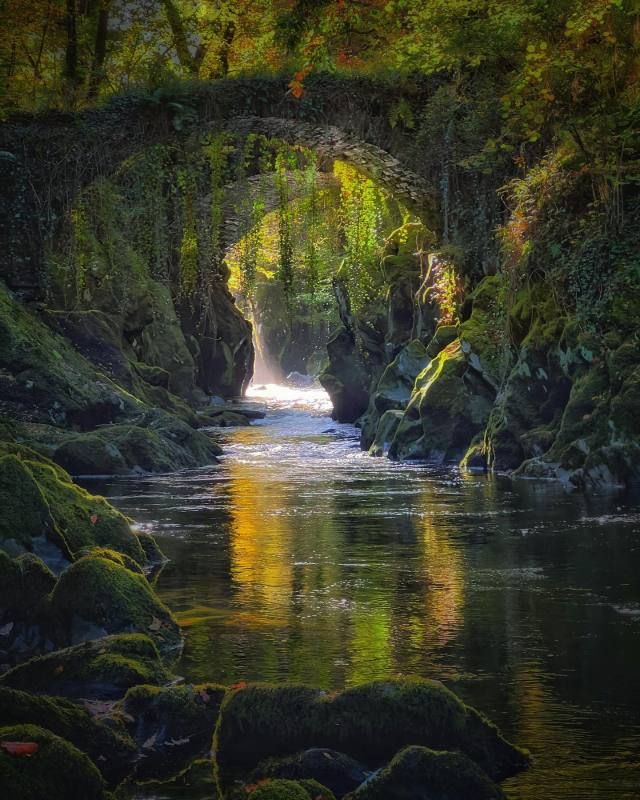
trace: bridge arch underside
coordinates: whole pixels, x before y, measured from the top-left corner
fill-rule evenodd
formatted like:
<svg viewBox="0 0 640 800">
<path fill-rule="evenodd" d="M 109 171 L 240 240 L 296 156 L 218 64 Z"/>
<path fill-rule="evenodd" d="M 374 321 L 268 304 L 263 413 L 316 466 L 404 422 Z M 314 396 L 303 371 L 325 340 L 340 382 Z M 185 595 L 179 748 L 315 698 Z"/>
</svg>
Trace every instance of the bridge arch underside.
<svg viewBox="0 0 640 800">
<path fill-rule="evenodd" d="M 390 98 L 384 103 L 376 98 L 377 86 L 368 84 L 373 101 L 364 102 L 349 95 L 349 102 L 336 101 L 336 87 L 326 82 L 319 87 L 312 115 L 304 104 L 290 99 L 283 84 L 270 83 L 268 92 L 257 92 L 258 101 L 248 102 L 256 87 L 249 81 L 226 81 L 200 88 L 191 96 L 180 97 L 180 102 L 150 103 L 148 99 L 129 97 L 117 98 L 102 108 L 75 114 L 60 114 L 9 120 L 0 129 L 0 178 L 5 189 L 0 200 L 0 276 L 12 288 L 35 296 L 46 282 L 44 249 L 60 232 L 78 195 L 96 179 L 114 174 L 122 163 L 155 144 L 193 142 L 220 131 L 241 137 L 256 134 L 314 151 L 321 166 L 340 160 L 346 162 L 390 192 L 435 229 L 436 225 L 436 202 L 425 178 L 415 169 L 415 148 L 409 139 L 390 129 L 387 118 Z M 223 236 L 225 248 L 233 243 L 233 224 Z M 238 115 L 238 105 L 253 113 Z M 299 116 L 315 116 L 312 122 Z M 244 100 L 236 96 L 247 90 Z"/>
</svg>

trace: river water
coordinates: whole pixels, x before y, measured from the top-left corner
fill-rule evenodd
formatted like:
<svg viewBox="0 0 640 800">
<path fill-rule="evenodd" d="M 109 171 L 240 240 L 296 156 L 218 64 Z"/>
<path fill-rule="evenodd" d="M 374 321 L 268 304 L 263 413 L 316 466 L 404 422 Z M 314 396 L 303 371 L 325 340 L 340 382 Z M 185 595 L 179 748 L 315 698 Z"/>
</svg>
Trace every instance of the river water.
<svg viewBox="0 0 640 800">
<path fill-rule="evenodd" d="M 249 428 L 228 429 L 219 435 L 226 451 L 220 466 L 172 475 L 111 481 L 99 487 L 117 506 L 154 534 L 170 560 L 157 579 L 157 591 L 185 627 L 186 645 L 177 671 L 189 681 L 301 681 L 332 689 L 383 677 L 414 674 L 437 678 L 493 719 L 508 737 L 533 751 L 535 767 L 504 784 L 507 797 L 522 800 L 617 800 L 640 797 L 640 500 L 619 495 L 596 498 L 569 496 L 553 485 L 523 482 L 371 458 L 359 449 L 356 429 L 331 422 L 324 394 L 269 387 L 253 392 L 270 406 L 267 418 Z"/>
</svg>

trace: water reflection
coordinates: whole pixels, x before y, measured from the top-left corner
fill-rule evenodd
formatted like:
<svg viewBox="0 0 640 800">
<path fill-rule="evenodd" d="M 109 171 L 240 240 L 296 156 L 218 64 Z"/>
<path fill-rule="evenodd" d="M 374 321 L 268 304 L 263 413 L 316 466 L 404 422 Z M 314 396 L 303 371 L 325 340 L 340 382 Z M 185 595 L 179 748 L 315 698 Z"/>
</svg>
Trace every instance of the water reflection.
<svg viewBox="0 0 640 800">
<path fill-rule="evenodd" d="M 640 797 L 640 583 L 640 512 L 633 498 L 586 499 L 566 496 L 557 488 L 478 476 L 463 476 L 370 458 L 359 451 L 354 431 L 320 416 L 323 399 L 313 398 L 311 410 L 290 396 L 275 403 L 276 410 L 263 425 L 229 432 L 224 463 L 212 469 L 148 480 L 118 481 L 104 488 L 125 511 L 153 529 L 171 560 L 156 584 L 166 604 L 176 610 L 188 636 L 180 671 L 190 680 L 298 680 L 333 688 L 390 675 L 415 673 L 439 678 L 491 717 L 514 739 L 535 752 L 536 768 L 508 782 L 508 796 L 525 800 L 608 800 Z"/>
</svg>

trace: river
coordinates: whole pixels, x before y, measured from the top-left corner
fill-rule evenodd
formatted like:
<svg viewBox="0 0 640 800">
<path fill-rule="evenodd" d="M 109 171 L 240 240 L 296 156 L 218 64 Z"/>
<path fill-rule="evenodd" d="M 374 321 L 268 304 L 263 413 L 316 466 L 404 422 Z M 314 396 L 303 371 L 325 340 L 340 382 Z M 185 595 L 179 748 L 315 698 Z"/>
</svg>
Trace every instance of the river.
<svg viewBox="0 0 640 800">
<path fill-rule="evenodd" d="M 186 644 L 177 672 L 190 681 L 301 681 L 332 689 L 382 677 L 413 674 L 437 678 L 496 722 L 508 737 L 533 751 L 534 768 L 504 784 L 507 797 L 519 800 L 616 800 L 640 797 L 640 498 L 616 495 L 594 498 L 568 495 L 555 486 L 371 458 L 359 449 L 356 429 L 332 423 L 324 394 L 269 387 L 252 392 L 270 406 L 267 418 L 247 428 L 228 429 L 218 434 L 226 451 L 221 464 L 205 469 L 149 478 L 112 480 L 96 487 L 155 536 L 170 560 L 157 579 L 157 591 L 185 628 Z"/>
</svg>

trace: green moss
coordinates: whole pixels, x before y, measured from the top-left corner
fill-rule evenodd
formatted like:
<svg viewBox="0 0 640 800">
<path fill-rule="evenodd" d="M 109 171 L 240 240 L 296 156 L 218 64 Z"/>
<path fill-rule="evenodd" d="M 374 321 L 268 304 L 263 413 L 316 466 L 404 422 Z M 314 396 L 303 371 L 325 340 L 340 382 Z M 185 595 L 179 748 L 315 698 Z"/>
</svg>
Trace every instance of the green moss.
<svg viewBox="0 0 640 800">
<path fill-rule="evenodd" d="M 468 369 L 467 360 L 460 343 L 457 339 L 442 350 L 416 379 L 414 390 L 404 416 L 398 427 L 389 454 L 394 458 L 422 458 L 437 462 L 460 459 L 474 437 L 484 426 L 489 415 L 493 401 L 493 391 L 478 373 L 476 380 Z"/>
<path fill-rule="evenodd" d="M 31 724 L 39 725 L 66 740 L 85 753 L 95 762 L 108 784 L 116 785 L 131 773 L 132 767 L 131 762 L 136 751 L 135 745 L 124 729 L 118 729 L 92 718 L 86 710 L 67 700 L 56 698 L 32 695 L 23 691 L 0 687 L 0 717 L 4 725 L 14 725 Z"/>
<path fill-rule="evenodd" d="M 170 612 L 159 600 L 152 590 L 144 576 L 132 572 L 109 559 L 90 556 L 79 559 L 62 573 L 51 595 L 52 614 L 67 639 L 71 641 L 78 635 L 78 620 L 109 633 L 134 632 L 148 633 L 163 649 L 179 647 L 181 640 L 179 628 Z"/>
<path fill-rule="evenodd" d="M 42 798 L 53 800 L 107 800 L 104 781 L 94 763 L 83 753 L 67 741 L 40 727 L 32 725 L 18 725 L 0 727 L 0 741 L 32 742 L 38 745 L 38 751 L 29 757 L 15 757 L 0 748 L 0 783 L 4 796 L 13 800 L 38 800 Z"/>
<path fill-rule="evenodd" d="M 144 572 L 138 563 L 128 556 L 124 554 L 105 547 L 92 546 L 81 550 L 78 554 L 79 557 L 89 556 L 103 558 L 111 561 L 137 574 L 144 575 Z"/>
<path fill-rule="evenodd" d="M 76 351 L 67 340 L 56 334 L 43 322 L 14 299 L 4 285 L 0 282 L 0 367 L 15 377 L 11 395 L 8 399 L 11 414 L 18 418 L 38 419 L 45 422 L 59 424 L 76 424 L 84 428 L 89 422 L 109 422 L 127 410 L 135 407 L 134 399 L 129 400 L 123 393 Z"/>
<path fill-rule="evenodd" d="M 159 684 L 168 680 L 169 676 L 162 665 L 157 647 L 148 636 L 141 634 L 122 634 L 80 644 L 37 657 L 15 667 L 0 677 L 0 685 L 25 690 L 30 692 L 71 697 L 94 697 L 105 699 L 121 697 L 129 688 L 138 684 Z"/>
<path fill-rule="evenodd" d="M 526 754 L 504 740 L 495 727 L 474 710 L 464 705 L 455 695 L 436 683 L 426 680 L 408 680 L 380 681 L 347 690 L 334 697 L 305 686 L 251 686 L 229 694 L 222 707 L 216 731 L 215 748 L 220 781 L 222 786 L 235 774 L 265 758 L 291 754 L 313 747 L 328 747 L 357 758 L 370 766 L 381 764 L 405 746 L 417 744 L 438 749 L 461 750 L 497 779 L 514 774 L 528 764 Z"/>
<path fill-rule="evenodd" d="M 190 468 L 216 463 L 220 449 L 203 432 L 196 430 L 185 422 L 156 409 L 148 412 L 136 419 L 136 424 L 115 424 L 101 427 L 90 433 L 79 434 L 65 440 L 56 449 L 53 455 L 54 459 L 75 475 L 91 475 L 169 472 L 184 468 Z"/>
<path fill-rule="evenodd" d="M 277 779 L 267 781 L 261 784 L 247 796 L 253 800 L 309 800 L 310 796 L 307 790 L 298 782 L 281 779 Z"/>
<path fill-rule="evenodd" d="M 335 800 L 335 795 L 326 787 L 321 784 L 317 781 L 312 779 L 299 780 L 298 783 L 307 793 L 311 800 Z"/>
<path fill-rule="evenodd" d="M 108 503 L 103 497 L 95 496 L 73 483 L 70 476 L 60 467 L 25 446 L 3 442 L 1 450 L 7 454 L 0 458 L 0 495 L 3 499 L 4 514 L 0 526 L 0 546 L 14 554 L 25 551 L 45 552 L 43 545 L 45 540 L 60 550 L 60 556 L 54 559 L 57 565 L 63 557 L 71 560 L 84 549 L 94 546 L 103 546 L 122 553 L 141 565 L 145 565 L 147 560 L 139 539 L 130 529 L 128 520 Z"/>
<path fill-rule="evenodd" d="M 160 781 L 150 780 L 144 782 L 144 793 L 148 796 L 160 797 L 166 800 L 218 800 L 217 790 L 213 772 L 213 765 L 210 758 L 200 758 L 192 762 L 188 768 L 172 779 Z M 125 800 L 130 800 L 130 790 L 126 785 L 118 796 Z M 246 800 L 246 794 L 241 799 Z"/>
<path fill-rule="evenodd" d="M 428 800 L 446 800 L 459 799 L 470 800 L 500 800 L 503 796 L 501 791 L 473 761 L 461 754 L 449 752 L 438 752 L 419 746 L 413 746 L 405 749 L 396 755 L 390 763 L 354 792 L 346 796 L 344 800 L 412 800 L 416 798 L 428 798 Z"/>
<path fill-rule="evenodd" d="M 2 500 L 3 511 L 0 521 L 0 545 L 14 554 L 32 549 L 32 539 L 54 535 L 61 547 L 66 550 L 66 545 L 58 534 L 47 500 L 37 481 L 26 464 L 15 455 L 7 455 L 0 459 L 0 496 Z"/>
<path fill-rule="evenodd" d="M 42 462 L 28 461 L 27 465 L 35 478 L 46 499 L 57 526 L 64 536 L 72 553 L 76 553 L 87 547 L 94 545 L 103 546 L 124 553 L 141 565 L 145 565 L 145 557 L 138 539 L 131 531 L 127 519 L 110 505 L 103 497 L 95 496 L 73 483 L 69 475 L 62 470 Z"/>
<path fill-rule="evenodd" d="M 144 780 L 149 778 L 166 779 L 183 771 L 193 760 L 210 752 L 212 738 L 221 703 L 226 691 L 225 687 L 208 685 L 194 686 L 187 685 L 160 688 L 154 686 L 142 685 L 131 688 L 124 697 L 122 708 L 131 734 L 145 753 L 145 757 L 136 764 L 136 780 Z M 144 747 L 151 738 L 154 742 L 152 747 Z"/>
<path fill-rule="evenodd" d="M 448 345 L 458 338 L 458 327 L 455 325 L 441 325 L 436 330 L 426 349 L 426 353 L 429 358 L 434 358 Z"/>
<path fill-rule="evenodd" d="M 75 475 L 86 475 L 97 476 L 126 474 L 129 470 L 127 465 L 118 448 L 94 433 L 75 435 L 66 439 L 54 450 L 53 457 L 56 462 L 66 470 Z"/>
</svg>

